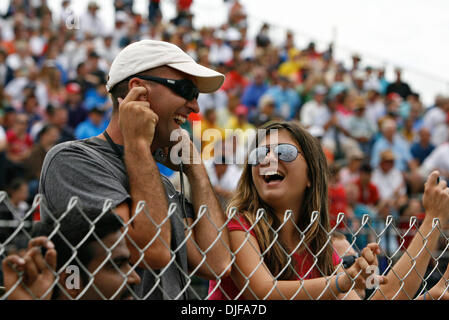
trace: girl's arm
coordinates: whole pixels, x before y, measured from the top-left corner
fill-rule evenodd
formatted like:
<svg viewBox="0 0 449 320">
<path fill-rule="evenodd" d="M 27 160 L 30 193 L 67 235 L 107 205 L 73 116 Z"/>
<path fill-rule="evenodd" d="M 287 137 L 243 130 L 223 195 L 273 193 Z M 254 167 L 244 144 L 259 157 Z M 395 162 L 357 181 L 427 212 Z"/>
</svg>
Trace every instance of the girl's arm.
<svg viewBox="0 0 449 320">
<path fill-rule="evenodd" d="M 245 299 L 268 299 L 272 300 L 293 299 L 301 300 L 314 299 L 338 299 L 340 293 L 346 294 L 349 290 L 353 288 L 352 282 L 355 281 L 354 288 L 357 289 L 365 288 L 365 279 L 371 275 L 363 272 L 358 275 L 361 270 L 365 270 L 370 265 L 377 265 L 377 260 L 376 255 L 380 252 L 377 244 L 370 244 L 362 254 L 351 267 L 347 269 L 345 273 L 340 273 L 338 277 L 338 286 L 341 292 L 337 288 L 336 275 L 300 281 L 301 280 L 284 280 L 276 281 L 263 262 L 261 251 L 256 239 L 248 233 L 243 231 L 232 231 L 230 234 L 231 249 L 235 254 L 236 259 L 231 272 L 231 276 L 235 284 L 242 294 Z M 355 297 L 352 293 L 345 298 Z M 380 276 L 379 281 L 383 282 L 384 278 Z"/>
</svg>

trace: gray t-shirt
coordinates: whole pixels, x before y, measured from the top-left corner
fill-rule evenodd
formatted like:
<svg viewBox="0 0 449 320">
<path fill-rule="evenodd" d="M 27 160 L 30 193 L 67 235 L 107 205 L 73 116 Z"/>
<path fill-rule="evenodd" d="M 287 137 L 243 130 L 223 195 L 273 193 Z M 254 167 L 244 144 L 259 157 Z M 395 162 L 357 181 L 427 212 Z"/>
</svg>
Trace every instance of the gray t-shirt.
<svg viewBox="0 0 449 320">
<path fill-rule="evenodd" d="M 124 162 L 114 150 L 107 141 L 94 137 L 87 139 L 67 142 L 56 145 L 46 154 L 41 174 L 39 188 L 39 193 L 43 195 L 43 201 L 41 205 L 41 217 L 43 221 L 58 217 L 67 210 L 67 205 L 73 196 L 78 196 L 80 205 L 83 210 L 95 210 L 101 213 L 106 199 L 112 200 L 113 208 L 130 199 L 128 179 Z M 176 253 L 176 259 L 168 266 L 160 270 L 154 270 L 135 268 L 142 279 L 141 284 L 135 288 L 135 292 L 143 299 L 188 299 L 188 290 L 181 294 L 188 280 L 187 253 L 185 245 L 178 248 L 185 238 L 183 218 L 188 217 L 194 218 L 193 207 L 185 198 L 185 216 L 182 212 L 181 205 L 182 196 L 174 187 L 168 179 L 161 175 L 168 202 L 177 204 L 177 209 L 170 219 L 172 231 L 171 240 L 171 250 Z M 123 155 L 123 146 L 117 145 L 122 153 Z"/>
</svg>

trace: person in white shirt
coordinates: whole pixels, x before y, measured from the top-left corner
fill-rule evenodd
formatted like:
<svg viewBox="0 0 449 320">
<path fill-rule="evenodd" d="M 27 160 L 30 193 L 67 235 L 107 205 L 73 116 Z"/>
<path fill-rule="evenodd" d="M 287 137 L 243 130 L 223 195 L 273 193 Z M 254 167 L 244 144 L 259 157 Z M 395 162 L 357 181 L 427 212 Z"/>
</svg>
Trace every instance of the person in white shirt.
<svg viewBox="0 0 449 320">
<path fill-rule="evenodd" d="M 372 181 L 377 187 L 379 192 L 380 200 L 378 207 L 378 214 L 382 219 L 376 226 L 377 232 L 380 232 L 386 228 L 386 224 L 384 220 L 388 216 L 390 215 L 397 219 L 398 215 L 399 206 L 406 203 L 407 199 L 405 181 L 404 177 L 399 169 L 395 168 L 394 164 L 395 158 L 394 153 L 390 150 L 385 150 L 380 155 L 380 162 L 378 166 L 374 171 L 372 175 Z M 389 227 L 385 232 L 385 237 L 382 238 L 379 244 L 389 255 L 397 250 L 398 246 L 397 238 L 393 228 Z"/>
<path fill-rule="evenodd" d="M 434 149 L 425 160 L 420 167 L 419 171 L 422 177 L 424 177 L 434 170 L 438 170 L 441 176 L 445 178 L 449 181 L 449 142 L 445 142 Z"/>
<path fill-rule="evenodd" d="M 11 54 L 6 58 L 6 63 L 13 71 L 20 70 L 29 70 L 35 67 L 36 65 L 33 59 L 30 54 L 29 44 L 23 41 L 18 41 L 16 44 L 16 53 Z"/>
<path fill-rule="evenodd" d="M 91 0 L 88 5 L 87 12 L 80 17 L 80 27 L 79 31 L 81 32 L 83 38 L 87 33 L 95 37 L 104 35 L 105 31 L 104 27 L 104 23 L 99 16 L 98 11 L 99 7 L 97 3 Z"/>
<path fill-rule="evenodd" d="M 380 162 L 377 168 L 373 171 L 372 182 L 377 186 L 381 200 L 395 199 L 406 194 L 406 190 L 404 177 L 399 169 L 395 168 L 394 164 L 395 156 L 393 152 L 389 149 L 388 149 L 380 153 Z"/>
<path fill-rule="evenodd" d="M 325 98 L 327 91 L 326 87 L 322 85 L 317 85 L 314 89 L 314 96 L 313 100 L 306 102 L 302 107 L 300 113 L 300 120 L 303 125 L 307 128 L 314 126 L 324 126 L 323 120 L 328 118 L 329 111 L 327 106 L 325 103 Z"/>
<path fill-rule="evenodd" d="M 432 136 L 431 141 L 435 146 L 437 146 L 447 141 L 448 136 L 447 113 L 449 110 L 449 98 L 445 97 L 437 97 L 435 107 L 431 109 L 426 112 L 423 118 L 423 126 L 428 128 L 431 132 Z"/>
<path fill-rule="evenodd" d="M 223 64 L 227 63 L 233 59 L 233 51 L 231 47 L 224 43 L 225 35 L 226 37 L 224 30 L 217 30 L 214 34 L 215 42 L 211 45 L 209 53 L 209 59 L 210 63 L 214 65 Z"/>
<path fill-rule="evenodd" d="M 204 165 L 213 188 L 223 209 L 225 210 L 228 202 L 232 195 L 232 193 L 237 187 L 238 182 L 242 173 L 243 169 L 238 166 L 235 162 L 234 155 L 235 155 L 232 144 L 220 141 L 215 146 L 214 151 L 216 152 L 213 158 L 204 160 Z"/>
</svg>

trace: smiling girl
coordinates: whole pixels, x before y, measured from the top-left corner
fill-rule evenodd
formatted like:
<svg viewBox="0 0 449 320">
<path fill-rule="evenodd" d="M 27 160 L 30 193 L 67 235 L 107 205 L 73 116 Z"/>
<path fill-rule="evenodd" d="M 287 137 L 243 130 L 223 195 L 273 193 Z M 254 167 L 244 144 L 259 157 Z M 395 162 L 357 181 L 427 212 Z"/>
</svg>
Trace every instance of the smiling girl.
<svg viewBox="0 0 449 320">
<path fill-rule="evenodd" d="M 377 289 L 369 299 L 411 299 L 416 295 L 440 236 L 439 228 L 444 228 L 449 220 L 449 189 L 443 179 L 438 180 L 439 172 L 435 171 L 428 176 L 422 201 L 426 212 L 425 218 L 407 249 L 407 254 L 403 254 L 386 275 L 375 275 L 379 250 L 378 243 L 370 243 L 361 251 L 359 256 L 351 266 L 343 269 L 341 259 L 332 247 L 328 208 L 328 168 L 320 143 L 303 128 L 293 122 L 271 122 L 262 126 L 266 134 L 250 152 L 236 191 L 228 207 L 235 208 L 237 213 L 228 224 L 230 235 L 230 246 L 234 260 L 230 276 L 209 283 L 209 299 L 361 299 L 355 290 L 371 288 L 370 283 Z M 449 298 L 447 284 L 443 280 L 428 292 L 432 297 Z M 426 298 L 422 294 L 419 299 Z"/>
<path fill-rule="evenodd" d="M 272 122 L 262 127 L 267 134 L 250 153 L 237 189 L 228 207 L 236 207 L 238 213 L 229 223 L 231 249 L 235 254 L 235 260 L 230 277 L 224 278 L 219 282 L 211 280 L 209 291 L 211 299 L 314 299 L 320 297 L 326 299 L 337 298 L 339 294 L 346 294 L 352 287 L 351 279 L 370 265 L 377 265 L 376 254 L 380 253 L 377 244 L 370 244 L 354 264 L 346 273 L 337 273 L 336 269 L 340 261 L 329 240 L 330 225 L 328 216 L 327 163 L 319 142 L 304 129 L 294 123 L 286 122 Z M 363 271 L 355 282 L 355 286 L 362 286 L 368 274 Z M 259 207 L 265 211 L 264 217 L 260 219 Z M 315 210 L 319 213 L 317 218 L 311 218 Z M 385 280 L 380 276 L 379 281 Z"/>
</svg>

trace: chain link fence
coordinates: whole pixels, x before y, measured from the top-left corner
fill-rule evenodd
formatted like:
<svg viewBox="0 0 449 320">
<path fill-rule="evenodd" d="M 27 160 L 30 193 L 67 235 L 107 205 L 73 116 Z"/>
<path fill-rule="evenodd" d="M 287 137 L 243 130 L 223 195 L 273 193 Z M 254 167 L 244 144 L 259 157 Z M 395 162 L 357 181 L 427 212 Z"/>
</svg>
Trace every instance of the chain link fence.
<svg viewBox="0 0 449 320">
<path fill-rule="evenodd" d="M 110 299 L 123 298 L 146 299 L 150 298 L 171 299 L 206 300 L 212 298 L 217 291 L 227 298 L 242 298 L 244 290 L 259 299 L 267 299 L 277 291 L 282 299 L 294 299 L 303 289 L 310 299 L 321 299 L 331 283 L 329 279 L 322 292 L 317 295 L 308 292 L 304 284 L 309 277 L 332 276 L 321 272 L 317 262 L 324 249 L 312 250 L 305 241 L 306 230 L 315 225 L 321 228 L 318 212 L 314 212 L 309 225 L 303 230 L 297 229 L 300 240 L 292 251 L 284 250 L 287 260 L 291 262 L 294 253 L 299 250 L 310 256 L 312 261 L 310 269 L 300 274 L 294 269 L 294 276 L 302 283 L 292 296 L 283 295 L 277 287 L 280 273 L 274 276 L 273 286 L 264 297 L 257 296 L 250 284 L 253 273 L 245 273 L 235 264 L 236 256 L 243 245 L 249 243 L 250 235 L 257 224 L 266 222 L 265 212 L 260 208 L 255 222 L 245 228 L 247 234 L 241 246 L 233 250 L 227 246 L 232 259 L 226 270 L 218 274 L 207 264 L 206 259 L 210 249 L 220 237 L 207 249 L 203 251 L 196 246 L 202 257 L 200 264 L 190 269 L 186 268 L 185 248 L 194 231 L 195 224 L 201 219 L 208 218 L 209 214 L 206 206 L 201 207 L 193 223 L 189 225 L 184 224 L 185 236 L 176 246 L 164 244 L 170 252 L 170 259 L 165 266 L 153 271 L 145 257 L 145 253 L 159 235 L 159 231 L 148 245 L 140 248 L 129 235 L 129 227 L 138 215 L 143 214 L 154 223 L 144 202 L 139 203 L 135 215 L 126 223 L 117 217 L 115 227 L 104 227 L 112 222 L 107 220 L 113 210 L 111 201 L 105 201 L 103 209 L 93 215 L 82 210 L 78 198 L 73 197 L 67 205 L 67 210 L 58 217 L 49 217 L 45 223 L 46 228 L 37 220 L 44 204 L 40 195 L 36 196 L 32 205 L 26 212 L 20 214 L 4 192 L 0 192 L 0 260 L 4 260 L 2 273 L 0 299 L 44 299 L 48 298 L 89 299 Z M 398 285 L 395 293 L 387 295 L 382 292 L 382 285 L 364 290 L 355 290 L 360 299 L 371 299 L 376 296 L 387 299 L 405 298 L 401 292 L 405 287 L 408 279 L 418 274 L 417 292 L 405 294 L 406 299 L 444 299 L 448 294 L 448 231 L 441 228 L 438 219 L 433 221 L 431 230 L 426 234 L 421 233 L 419 227 L 421 221 L 413 216 L 405 219 L 396 219 L 392 216 L 381 219 L 365 215 L 360 219 L 349 220 L 341 212 L 337 217 L 336 226 L 327 231 L 326 246 L 331 244 L 340 258 L 332 275 L 348 269 L 368 243 L 374 242 L 380 245 L 378 272 L 382 276 L 393 272 Z M 246 281 L 236 297 L 230 297 L 222 286 L 230 269 L 241 274 Z M 288 210 L 279 226 L 269 229 L 274 235 L 274 241 L 279 241 L 278 232 L 292 220 L 292 213 Z M 178 208 L 172 203 L 169 208 L 166 219 L 157 226 L 158 231 L 163 224 L 175 219 L 184 220 L 176 214 Z M 237 217 L 237 211 L 233 208 L 227 212 L 226 225 L 216 227 L 219 235 L 227 231 L 227 225 Z M 199 268 L 205 266 L 214 274 L 213 285 L 199 276 Z M 406 273 L 399 273 L 393 268 L 402 256 L 406 256 L 408 269 Z M 409 253 L 407 248 L 412 239 L 417 237 L 422 245 L 416 254 Z M 428 254 L 425 272 L 419 272 L 416 268 L 419 258 Z M 430 235 L 438 233 L 438 243 L 431 251 L 427 246 Z M 175 273 L 180 287 L 173 294 L 170 279 Z M 258 267 L 264 268 L 264 259 L 268 249 L 261 252 Z M 428 294 L 430 289 L 439 285 L 438 296 Z M 37 237 L 45 235 L 56 247 L 52 249 L 45 240 Z M 27 263 L 26 267 L 21 266 L 20 257 Z M 349 298 L 347 293 L 339 298 Z M 145 281 L 148 277 L 152 278 L 151 282 Z M 355 288 L 355 277 L 351 288 Z M 157 291 L 161 295 L 153 296 Z"/>
</svg>

